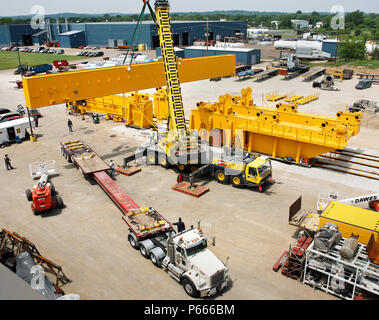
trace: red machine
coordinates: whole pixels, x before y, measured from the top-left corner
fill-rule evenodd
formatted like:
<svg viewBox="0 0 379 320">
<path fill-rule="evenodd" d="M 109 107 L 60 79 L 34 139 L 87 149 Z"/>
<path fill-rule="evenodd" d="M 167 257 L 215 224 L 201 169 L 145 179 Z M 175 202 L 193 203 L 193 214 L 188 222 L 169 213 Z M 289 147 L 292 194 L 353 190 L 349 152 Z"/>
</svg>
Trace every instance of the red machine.
<svg viewBox="0 0 379 320">
<path fill-rule="evenodd" d="M 26 194 L 28 201 L 32 201 L 31 207 L 35 215 L 39 215 L 41 212 L 49 210 L 57 207 L 61 209 L 64 207 L 63 201 L 61 197 L 57 196 L 55 189 L 53 185 L 47 181 L 49 176 L 43 174 L 37 184 L 31 189 L 33 190 L 27 189 Z"/>
<path fill-rule="evenodd" d="M 379 211 L 379 200 L 375 200 L 377 201 L 373 201 L 369 203 L 370 208 L 371 208 L 377 211 L 378 213 Z"/>
</svg>

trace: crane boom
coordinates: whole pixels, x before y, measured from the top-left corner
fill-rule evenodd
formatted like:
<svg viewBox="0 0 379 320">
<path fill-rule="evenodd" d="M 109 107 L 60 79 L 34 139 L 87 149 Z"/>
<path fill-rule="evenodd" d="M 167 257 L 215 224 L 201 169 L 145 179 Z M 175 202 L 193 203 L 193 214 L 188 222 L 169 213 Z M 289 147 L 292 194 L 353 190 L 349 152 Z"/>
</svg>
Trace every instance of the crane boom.
<svg viewBox="0 0 379 320">
<path fill-rule="evenodd" d="M 175 133 L 179 139 L 187 138 L 187 131 L 184 111 L 179 78 L 176 59 L 173 43 L 169 12 L 169 2 L 166 0 L 155 0 L 156 19 L 158 26 L 158 32 L 160 40 L 162 55 L 166 78 L 169 110 L 170 118 L 172 126 L 171 129 L 175 131 Z"/>
</svg>

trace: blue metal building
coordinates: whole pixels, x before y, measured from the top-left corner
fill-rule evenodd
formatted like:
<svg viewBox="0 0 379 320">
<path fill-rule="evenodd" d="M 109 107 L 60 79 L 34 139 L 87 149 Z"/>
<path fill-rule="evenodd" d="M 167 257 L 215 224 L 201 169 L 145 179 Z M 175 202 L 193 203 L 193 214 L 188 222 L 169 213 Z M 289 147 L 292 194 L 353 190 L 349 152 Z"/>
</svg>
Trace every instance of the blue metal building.
<svg viewBox="0 0 379 320">
<path fill-rule="evenodd" d="M 224 48 L 214 47 L 208 47 L 208 56 L 216 55 L 233 54 L 236 56 L 236 60 L 237 64 L 241 64 L 252 65 L 259 64 L 261 59 L 261 49 L 245 48 L 236 48 L 228 47 Z M 202 46 L 195 46 L 191 47 L 185 48 L 185 58 L 189 58 L 202 57 L 207 55 L 207 48 Z"/>
<path fill-rule="evenodd" d="M 330 39 L 332 40 L 324 40 L 322 44 L 322 51 L 325 52 L 330 53 L 332 57 L 335 57 L 337 53 L 337 40 Z"/>
<path fill-rule="evenodd" d="M 17 25 L 0 25 L 0 45 L 11 45 L 17 43 L 21 45 L 33 45 L 32 35 L 40 30 L 35 30 L 28 24 L 19 24 Z"/>
<path fill-rule="evenodd" d="M 108 47 L 112 40 L 122 40 L 124 44 L 132 45 L 132 36 L 135 30 L 136 22 L 105 22 L 103 23 L 81 23 L 59 24 L 49 24 L 47 32 L 51 35 L 53 41 L 59 41 L 60 35 L 72 31 L 84 31 L 85 45 L 91 45 L 103 47 Z M 172 21 L 172 30 L 174 38 L 174 45 L 178 46 L 180 45 L 187 46 L 192 45 L 194 40 L 206 40 L 206 33 L 207 27 L 206 22 L 200 21 Z M 237 33 L 242 33 L 247 34 L 247 21 L 210 21 L 208 24 L 209 31 L 208 40 L 224 40 L 224 37 L 233 36 Z M 8 26 L 0 26 L 0 45 L 5 45 L 18 41 L 22 42 L 25 36 L 29 37 L 32 43 L 32 36 L 39 33 L 40 30 L 34 30 L 28 25 L 12 25 Z M 159 46 L 159 40 L 156 27 L 152 21 L 142 21 L 138 42 L 137 44 L 145 44 L 148 49 L 154 49 Z M 64 45 L 69 45 L 73 46 L 77 43 L 65 41 Z"/>
<path fill-rule="evenodd" d="M 73 30 L 75 31 L 70 31 L 63 33 L 59 34 L 59 42 L 61 47 L 66 48 L 76 48 L 83 45 L 86 45 L 85 32 L 82 30 Z"/>
</svg>

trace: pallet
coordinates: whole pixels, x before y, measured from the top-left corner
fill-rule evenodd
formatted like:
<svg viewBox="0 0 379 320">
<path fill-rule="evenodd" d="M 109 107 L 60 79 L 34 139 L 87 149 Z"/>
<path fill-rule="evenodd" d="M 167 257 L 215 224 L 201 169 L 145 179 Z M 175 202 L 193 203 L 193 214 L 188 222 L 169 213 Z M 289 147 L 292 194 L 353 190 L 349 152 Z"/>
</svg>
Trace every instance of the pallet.
<svg viewBox="0 0 379 320">
<path fill-rule="evenodd" d="M 173 190 L 184 193 L 188 195 L 194 196 L 194 197 L 198 198 L 204 194 L 209 191 L 209 188 L 193 184 L 191 189 L 191 184 L 188 182 L 182 182 L 178 184 L 177 184 L 172 187 Z"/>
</svg>

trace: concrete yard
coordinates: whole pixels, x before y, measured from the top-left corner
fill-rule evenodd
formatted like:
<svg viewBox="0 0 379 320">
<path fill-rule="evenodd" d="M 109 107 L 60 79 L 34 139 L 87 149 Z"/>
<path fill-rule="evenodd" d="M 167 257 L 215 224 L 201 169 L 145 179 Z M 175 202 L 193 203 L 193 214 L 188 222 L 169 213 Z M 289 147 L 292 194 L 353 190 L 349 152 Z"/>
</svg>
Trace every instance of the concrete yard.
<svg viewBox="0 0 379 320">
<path fill-rule="evenodd" d="M 123 156 L 148 138 L 148 133 L 102 118 L 99 125 L 94 124 L 88 115 L 84 121 L 78 116 L 69 116 L 73 123 L 73 133 L 69 133 L 64 104 L 40 109 L 43 116 L 36 131 L 37 142 L 26 141 L 1 149 L 1 156 L 8 154 L 16 170 L 6 171 L 3 161 L 0 167 L 0 205 L 0 227 L 19 233 L 35 243 L 44 256 L 62 266 L 65 273 L 73 282 L 63 287 L 65 292 L 79 294 L 82 299 L 129 299 L 133 300 L 154 299 L 172 300 L 177 299 L 190 299 L 178 283 L 163 271 L 156 268 L 149 260 L 143 259 L 138 251 L 132 249 L 127 240 L 128 229 L 118 208 L 95 182 L 86 180 L 76 168 L 61 156 L 59 142 L 76 139 L 83 139 L 107 162 L 113 160 L 121 165 Z M 129 177 L 118 174 L 116 182 L 141 206 L 152 206 L 172 222 L 181 217 L 187 226 L 196 225 L 197 219 L 201 220 L 204 231 L 209 237 L 216 236 L 216 246 L 210 248 L 224 263 L 228 256 L 232 286 L 216 299 L 240 299 L 319 300 L 337 299 L 332 296 L 272 271 L 272 266 L 285 250 L 297 240 L 293 238 L 296 228 L 288 224 L 288 208 L 299 196 L 303 195 L 303 208 L 315 209 L 319 192 L 333 191 L 346 196 L 352 196 L 373 193 L 379 191 L 379 181 L 317 168 L 306 168 L 273 162 L 275 183 L 263 193 L 253 189 L 238 189 L 212 181 L 207 184 L 211 191 L 198 199 L 174 191 L 170 188 L 176 183 L 177 173 L 173 170 L 143 165 L 141 172 Z M 301 77 L 290 80 L 278 76 L 261 82 L 250 80 L 239 81 L 229 77 L 218 82 L 206 80 L 181 85 L 187 118 L 198 101 L 215 102 L 221 94 L 239 95 L 242 88 L 252 87 L 255 103 L 262 106 L 262 95 L 277 90 L 281 93 L 295 91 L 299 95 L 307 95 L 318 92 L 312 86 L 312 82 L 304 82 Z M 29 173 L 29 163 L 43 160 L 56 160 L 59 175 L 51 179 L 66 205 L 63 210 L 40 216 L 34 216 L 25 195 L 25 189 L 33 187 L 34 182 Z M 377 86 L 362 91 L 354 89 L 357 79 L 334 82 L 343 91 L 337 92 L 320 91 L 320 100 L 299 107 L 299 111 L 331 116 L 360 99 L 379 101 L 379 91 Z M 379 155 L 379 115 L 361 125 L 361 132 L 350 140 L 349 147 L 373 154 Z M 25 104 L 23 90 L 14 88 L 15 84 L 8 82 L 19 78 L 10 71 L 0 71 L 0 106 L 15 110 L 18 104 Z"/>
</svg>

